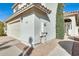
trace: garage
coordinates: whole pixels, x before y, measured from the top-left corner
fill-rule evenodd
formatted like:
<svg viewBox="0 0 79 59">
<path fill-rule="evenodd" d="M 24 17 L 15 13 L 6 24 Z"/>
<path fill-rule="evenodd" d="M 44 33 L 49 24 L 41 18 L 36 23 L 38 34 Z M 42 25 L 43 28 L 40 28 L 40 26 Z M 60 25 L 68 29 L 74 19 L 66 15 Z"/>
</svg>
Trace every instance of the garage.
<svg viewBox="0 0 79 59">
<path fill-rule="evenodd" d="M 18 38 L 20 37 L 20 20 L 16 21 L 9 23 L 7 27 L 9 27 L 7 29 L 7 33 L 8 35 L 13 37 Z"/>
</svg>

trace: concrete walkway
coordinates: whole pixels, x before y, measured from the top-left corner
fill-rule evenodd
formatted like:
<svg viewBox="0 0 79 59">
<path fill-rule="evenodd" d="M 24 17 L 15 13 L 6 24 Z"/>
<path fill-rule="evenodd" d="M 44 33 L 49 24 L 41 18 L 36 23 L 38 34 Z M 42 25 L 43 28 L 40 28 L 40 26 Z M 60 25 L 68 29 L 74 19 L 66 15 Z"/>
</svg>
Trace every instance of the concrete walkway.
<svg viewBox="0 0 79 59">
<path fill-rule="evenodd" d="M 65 50 L 61 47 L 62 46 L 57 45 L 54 50 L 53 50 L 47 55 L 50 56 L 72 56 Z"/>
<path fill-rule="evenodd" d="M 11 37 L 8 37 L 8 36 L 3 36 L 3 37 L 0 37 L 0 56 L 18 56 L 19 54 L 22 53 L 22 50 L 20 50 L 24 48 L 24 45 L 22 45 L 22 43 L 19 40 L 17 40 Z M 20 48 L 22 48 L 20 49 Z M 21 47 L 22 46 L 22 47 Z"/>
<path fill-rule="evenodd" d="M 0 50 L 0 56 L 18 56 L 22 51 L 15 46 L 11 46 L 13 47 L 10 47 L 6 49 Z"/>
</svg>

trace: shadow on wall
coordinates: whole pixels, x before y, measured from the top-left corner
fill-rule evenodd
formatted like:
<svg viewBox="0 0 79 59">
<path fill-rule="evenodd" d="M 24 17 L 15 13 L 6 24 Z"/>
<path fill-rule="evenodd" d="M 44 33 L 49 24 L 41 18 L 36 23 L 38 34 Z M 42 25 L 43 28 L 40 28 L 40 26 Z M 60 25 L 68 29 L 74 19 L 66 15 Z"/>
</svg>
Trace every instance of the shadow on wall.
<svg viewBox="0 0 79 59">
<path fill-rule="evenodd" d="M 29 37 L 29 43 L 31 47 L 33 47 L 33 43 L 32 45 L 33 41 L 32 37 Z"/>
</svg>

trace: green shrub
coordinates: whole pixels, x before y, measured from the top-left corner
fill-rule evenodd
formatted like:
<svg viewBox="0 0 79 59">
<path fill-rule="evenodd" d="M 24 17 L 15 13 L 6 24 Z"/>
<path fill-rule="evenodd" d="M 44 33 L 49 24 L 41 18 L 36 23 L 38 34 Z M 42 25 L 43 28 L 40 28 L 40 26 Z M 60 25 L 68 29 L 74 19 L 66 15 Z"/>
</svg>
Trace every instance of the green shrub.
<svg viewBox="0 0 79 59">
<path fill-rule="evenodd" d="M 64 37 L 64 23 L 63 10 L 64 4 L 62 3 L 58 3 L 57 11 L 56 16 L 56 38 L 59 39 L 63 39 Z"/>
<path fill-rule="evenodd" d="M 0 36 L 4 36 L 5 35 L 4 30 L 4 23 L 0 21 Z"/>
</svg>

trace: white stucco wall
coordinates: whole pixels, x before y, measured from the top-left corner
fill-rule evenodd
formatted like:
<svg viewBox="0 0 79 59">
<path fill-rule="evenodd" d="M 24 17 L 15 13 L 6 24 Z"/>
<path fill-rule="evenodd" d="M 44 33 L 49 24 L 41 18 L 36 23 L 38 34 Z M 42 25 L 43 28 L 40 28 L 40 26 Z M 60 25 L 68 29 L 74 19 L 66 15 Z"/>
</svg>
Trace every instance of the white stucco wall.
<svg viewBox="0 0 79 59">
<path fill-rule="evenodd" d="M 40 35 L 41 25 L 40 27 L 41 22 L 39 18 L 38 17 L 37 18 L 35 14 L 34 26 L 34 33 L 35 39 L 35 43 L 39 43 L 40 41 Z"/>
<path fill-rule="evenodd" d="M 48 39 L 48 37 L 50 34 L 49 32 L 50 27 L 49 26 L 51 25 L 48 23 L 51 23 L 47 20 L 49 20 L 46 15 L 37 14 L 36 16 L 35 14 L 34 27 L 34 33 L 35 39 L 35 43 L 40 43 L 40 41 L 41 37 L 40 39 L 41 34 L 43 31 L 48 33 L 46 37 L 47 37 L 46 39 Z M 46 27 L 41 27 L 44 25 L 41 23 L 46 23 Z M 37 15 L 38 15 L 38 16 L 37 17 Z M 48 27 L 49 27 L 49 28 L 48 28 Z"/>
<path fill-rule="evenodd" d="M 56 17 L 57 7 L 58 3 L 46 3 L 46 7 L 50 9 L 52 11 L 49 15 L 48 13 L 48 16 L 50 20 L 50 25 L 49 28 L 50 26 L 49 30 L 49 34 L 50 32 L 48 39 L 49 37 L 49 41 L 51 39 L 55 39 L 56 37 Z"/>
<path fill-rule="evenodd" d="M 47 23 L 46 30 L 47 34 L 48 33 L 46 37 L 46 39 L 47 41 L 53 39 L 57 38 L 56 37 L 56 16 L 57 4 L 55 3 L 47 3 L 42 5 L 46 5 L 44 6 L 48 8 L 53 11 L 49 14 L 45 15 L 44 16 L 39 13 L 40 14 L 36 14 L 39 15 L 35 17 L 35 24 L 34 22 L 35 26 L 34 28 L 35 30 L 35 40 L 39 40 L 35 42 L 39 42 L 40 37 L 38 36 L 40 36 L 41 28 L 41 24 L 42 22 Z"/>
<path fill-rule="evenodd" d="M 28 15 L 23 16 L 23 21 L 21 23 L 21 35 L 20 33 L 21 37 L 21 41 L 23 41 L 27 43 L 28 45 L 29 41 L 30 36 L 31 37 L 34 43 L 34 14 L 29 14 L 31 15 L 26 16 Z"/>
<path fill-rule="evenodd" d="M 44 6 L 48 8 L 52 11 L 51 13 L 46 15 L 47 14 L 39 13 L 43 11 L 37 12 L 35 14 L 35 12 L 29 15 L 25 15 L 21 16 L 23 17 L 23 19 L 22 21 L 20 17 L 21 22 L 10 24 L 8 24 L 7 29 L 8 27 L 7 31 L 8 29 L 7 33 L 8 35 L 13 37 L 16 38 L 17 38 L 22 41 L 27 43 L 28 45 L 29 41 L 29 38 L 32 37 L 33 41 L 32 43 L 35 44 L 35 43 L 39 43 L 40 42 L 40 38 L 41 26 L 42 21 L 43 22 L 47 23 L 46 28 L 47 34 L 48 32 L 47 36 L 47 40 L 55 39 L 56 37 L 56 15 L 57 7 L 57 3 L 46 3 L 42 5 L 46 5 Z M 21 5 L 19 8 L 22 7 Z"/>
</svg>

